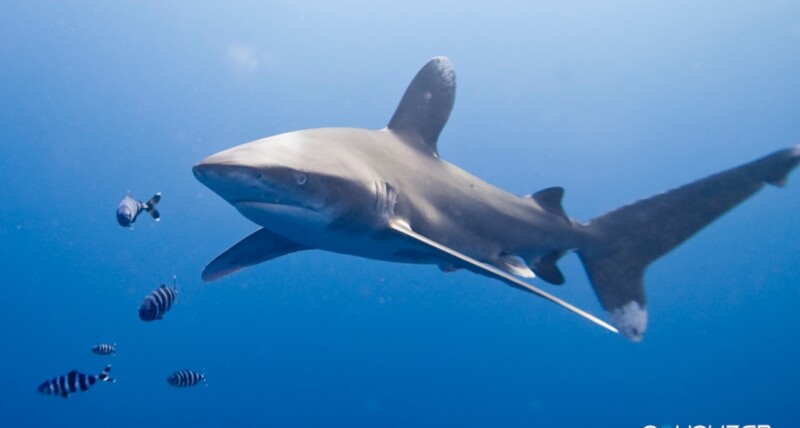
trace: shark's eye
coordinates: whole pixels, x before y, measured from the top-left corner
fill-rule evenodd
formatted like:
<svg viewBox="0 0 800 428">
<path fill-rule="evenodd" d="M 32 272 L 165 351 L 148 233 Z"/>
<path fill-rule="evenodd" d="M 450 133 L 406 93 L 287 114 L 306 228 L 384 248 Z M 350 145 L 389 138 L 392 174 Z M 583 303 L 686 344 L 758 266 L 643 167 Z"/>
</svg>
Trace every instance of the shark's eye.
<svg viewBox="0 0 800 428">
<path fill-rule="evenodd" d="M 296 172 L 295 175 L 295 180 L 298 185 L 303 185 L 307 183 L 308 179 L 306 174 L 301 172 Z"/>
</svg>

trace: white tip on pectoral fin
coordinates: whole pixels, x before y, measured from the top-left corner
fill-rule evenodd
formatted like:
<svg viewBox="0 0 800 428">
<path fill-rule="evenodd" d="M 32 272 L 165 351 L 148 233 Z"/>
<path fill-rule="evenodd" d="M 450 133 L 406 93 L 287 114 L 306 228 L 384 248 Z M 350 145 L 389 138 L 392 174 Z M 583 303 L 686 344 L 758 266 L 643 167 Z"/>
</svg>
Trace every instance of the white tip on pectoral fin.
<svg viewBox="0 0 800 428">
<path fill-rule="evenodd" d="M 626 304 L 610 311 L 609 315 L 612 322 L 626 338 L 637 343 L 642 340 L 647 327 L 647 309 L 635 301 L 631 301 Z"/>
</svg>

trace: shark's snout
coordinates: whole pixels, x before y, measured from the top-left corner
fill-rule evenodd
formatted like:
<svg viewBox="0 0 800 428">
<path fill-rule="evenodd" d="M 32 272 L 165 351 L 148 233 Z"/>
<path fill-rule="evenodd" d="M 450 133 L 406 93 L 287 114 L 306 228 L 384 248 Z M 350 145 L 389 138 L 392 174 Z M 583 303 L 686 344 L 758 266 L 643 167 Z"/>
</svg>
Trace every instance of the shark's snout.
<svg viewBox="0 0 800 428">
<path fill-rule="evenodd" d="M 216 167 L 225 163 L 220 158 L 220 152 L 200 160 L 197 164 L 192 167 L 193 174 L 202 183 L 207 185 L 206 181 L 213 172 Z"/>
<path fill-rule="evenodd" d="M 248 200 L 260 198 L 264 189 L 259 181 L 260 175 L 258 171 L 249 167 L 236 165 L 230 162 L 220 161 L 218 155 L 213 155 L 193 166 L 192 171 L 198 181 L 231 203 L 240 200 Z"/>
<path fill-rule="evenodd" d="M 195 164 L 192 168 L 193 175 L 199 180 L 200 180 L 202 175 L 204 172 L 204 166 L 200 164 Z"/>
<path fill-rule="evenodd" d="M 210 163 L 205 163 L 201 161 L 201 162 L 193 166 L 192 171 L 197 180 L 209 187 L 215 182 L 220 181 L 223 177 L 218 165 Z"/>
<path fill-rule="evenodd" d="M 206 178 L 210 174 L 212 169 L 209 164 L 205 164 L 201 162 L 197 164 L 192 167 L 192 171 L 195 177 L 200 181 L 204 183 Z"/>
<path fill-rule="evenodd" d="M 196 174 L 205 170 L 223 166 L 251 166 L 251 162 L 256 158 L 257 153 L 246 145 L 240 145 L 213 154 L 199 161 L 193 168 Z"/>
<path fill-rule="evenodd" d="M 238 155 L 237 151 L 233 148 L 214 154 L 203 159 L 193 166 L 192 170 L 195 177 L 203 184 L 213 189 L 214 184 L 222 181 L 226 181 L 230 179 L 232 174 L 246 166 L 246 162 L 243 162 L 244 157 Z"/>
</svg>

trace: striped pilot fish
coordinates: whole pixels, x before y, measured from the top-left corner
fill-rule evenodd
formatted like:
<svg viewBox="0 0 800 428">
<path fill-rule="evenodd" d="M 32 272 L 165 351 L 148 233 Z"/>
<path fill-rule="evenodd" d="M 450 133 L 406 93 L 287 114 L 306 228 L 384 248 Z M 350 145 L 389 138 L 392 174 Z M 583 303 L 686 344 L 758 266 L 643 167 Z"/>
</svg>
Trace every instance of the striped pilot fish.
<svg viewBox="0 0 800 428">
<path fill-rule="evenodd" d="M 162 284 L 159 288 L 149 294 L 142 303 L 139 309 L 139 316 L 141 320 L 146 321 L 160 320 L 167 311 L 169 311 L 172 305 L 177 298 L 178 294 L 177 288 L 175 284 L 176 279 L 174 277 L 173 288 L 168 287 L 166 284 Z"/>
<path fill-rule="evenodd" d="M 98 344 L 92 347 L 91 351 L 98 355 L 114 355 L 116 352 L 116 343 L 112 344 L 102 343 L 104 344 Z"/>
<path fill-rule="evenodd" d="M 113 383 L 117 381 L 109 377 L 109 373 L 111 369 L 111 365 L 107 365 L 98 376 L 80 373 L 76 370 L 72 370 L 68 374 L 59 376 L 44 382 L 38 387 L 38 391 L 43 394 L 54 395 L 59 395 L 64 398 L 68 398 L 72 394 L 78 391 L 86 391 L 98 381 L 111 382 Z"/>
<path fill-rule="evenodd" d="M 131 227 L 141 212 L 147 212 L 158 222 L 160 218 L 160 214 L 155 208 L 161 197 L 161 193 L 158 192 L 146 202 L 142 202 L 135 199 L 128 195 L 120 202 L 116 213 L 116 217 L 119 224 L 124 227 Z"/>
<path fill-rule="evenodd" d="M 205 374 L 196 372 L 186 369 L 177 371 L 168 377 L 167 382 L 170 385 L 174 387 L 185 387 L 194 386 L 201 381 L 205 382 Z"/>
</svg>

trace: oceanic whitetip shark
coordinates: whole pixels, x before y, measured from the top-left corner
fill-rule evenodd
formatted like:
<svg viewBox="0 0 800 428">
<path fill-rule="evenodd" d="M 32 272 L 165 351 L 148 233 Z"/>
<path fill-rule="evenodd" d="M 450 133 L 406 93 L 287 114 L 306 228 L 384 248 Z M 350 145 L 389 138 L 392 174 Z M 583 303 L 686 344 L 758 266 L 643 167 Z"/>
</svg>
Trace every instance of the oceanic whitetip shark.
<svg viewBox="0 0 800 428">
<path fill-rule="evenodd" d="M 800 146 L 779 151 L 765 157 L 620 208 L 584 223 L 571 219 L 560 205 L 564 190 L 555 186 L 524 197 L 514 196 L 483 181 L 438 157 L 437 141 L 454 105 L 455 73 L 448 58 L 436 57 L 429 61 L 411 82 L 387 127 L 379 130 L 348 128 L 326 128 L 295 131 L 261 139 L 214 154 L 192 167 L 196 178 L 235 207 L 244 216 L 262 227 L 211 261 L 201 275 L 206 283 L 256 264 L 300 250 L 317 249 L 388 261 L 437 265 L 444 271 L 467 269 L 537 295 L 566 308 L 633 341 L 641 340 L 648 324 L 643 279 L 645 267 L 767 184 L 782 185 L 790 171 L 800 162 Z M 560 257 L 576 251 L 585 268 L 595 292 L 614 326 L 520 279 L 538 276 L 548 283 L 561 284 L 565 279 L 556 264 Z"/>
</svg>

